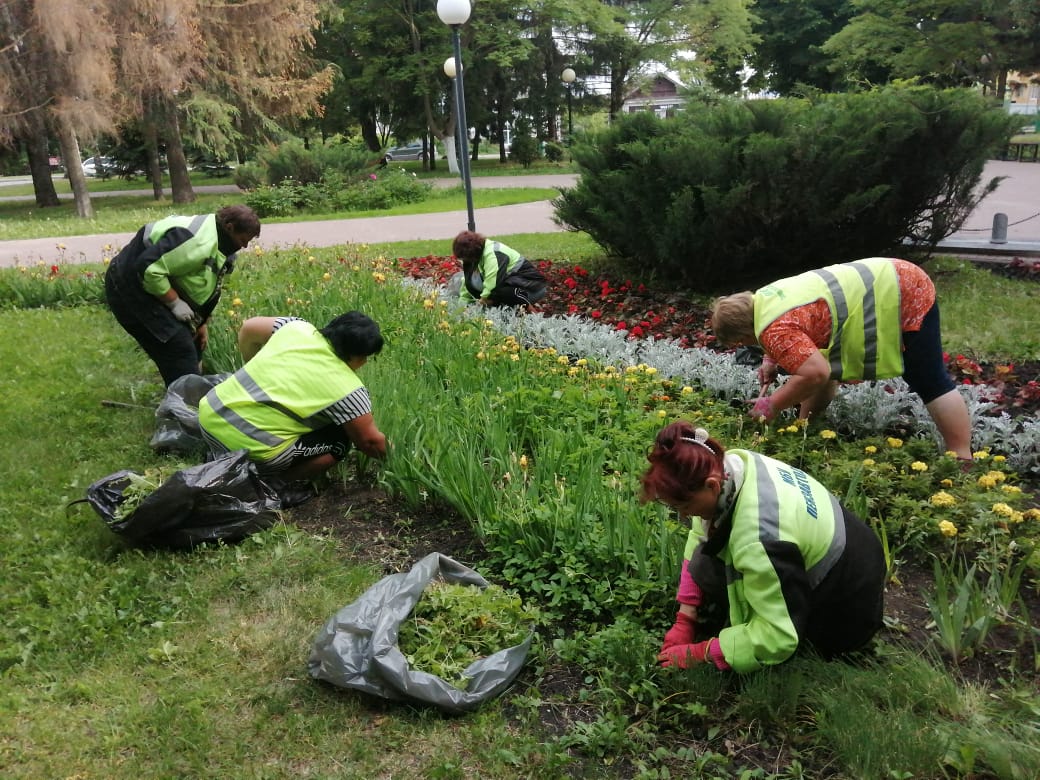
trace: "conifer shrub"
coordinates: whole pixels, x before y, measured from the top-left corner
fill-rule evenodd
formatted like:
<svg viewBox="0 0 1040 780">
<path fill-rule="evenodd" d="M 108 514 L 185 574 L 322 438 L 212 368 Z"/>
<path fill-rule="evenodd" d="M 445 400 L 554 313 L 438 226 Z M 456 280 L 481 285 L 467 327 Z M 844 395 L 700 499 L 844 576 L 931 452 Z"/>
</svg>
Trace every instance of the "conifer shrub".
<svg viewBox="0 0 1040 780">
<path fill-rule="evenodd" d="M 660 119 L 646 112 L 620 118 L 609 128 L 571 149 L 581 174 L 579 183 L 554 201 L 557 218 L 563 225 L 586 232 L 624 264 L 709 292 L 730 292 L 827 264 L 880 255 L 906 256 L 908 240 L 927 250 L 956 230 L 998 178 L 978 188 L 986 160 L 1005 144 L 1015 123 L 972 91 L 895 85 L 867 92 L 755 101 L 716 100 L 694 104 L 676 118 Z"/>
</svg>

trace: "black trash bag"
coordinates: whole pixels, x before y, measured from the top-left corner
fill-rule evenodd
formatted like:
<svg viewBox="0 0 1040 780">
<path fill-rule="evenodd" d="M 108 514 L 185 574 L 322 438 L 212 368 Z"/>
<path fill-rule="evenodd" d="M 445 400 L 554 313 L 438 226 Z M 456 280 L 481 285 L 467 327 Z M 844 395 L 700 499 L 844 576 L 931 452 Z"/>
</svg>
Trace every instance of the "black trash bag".
<svg viewBox="0 0 1040 780">
<path fill-rule="evenodd" d="M 168 387 L 165 394 L 156 411 L 156 429 L 149 443 L 151 448 L 157 452 L 189 455 L 206 451 L 206 445 L 201 433 L 198 420 L 198 406 L 203 397 L 214 387 L 230 375 L 225 373 L 214 375 L 185 375 L 175 380 Z"/>
<path fill-rule="evenodd" d="M 276 492 L 260 478 L 246 451 L 240 450 L 225 455 L 215 460 L 175 472 L 155 490 L 143 498 L 137 508 L 122 518 L 117 518 L 117 510 L 130 483 L 130 471 L 120 471 L 97 481 L 88 487 L 85 499 L 111 530 L 138 546 L 186 549 L 208 542 L 234 543 L 257 531 L 267 528 L 276 522 L 281 504 Z"/>
<path fill-rule="evenodd" d="M 464 671 L 471 679 L 466 690 L 461 690 L 436 675 L 411 669 L 406 658 L 397 646 L 399 627 L 412 611 L 427 585 L 437 577 L 447 582 L 487 587 L 487 581 L 475 571 L 440 553 L 431 553 L 416 563 L 410 571 L 387 576 L 368 589 L 357 601 L 343 608 L 329 619 L 314 640 L 307 668 L 312 678 L 326 681 L 339 687 L 355 689 L 389 700 L 402 700 L 430 704 L 454 715 L 470 711 L 504 691 L 518 675 L 530 649 L 533 633 L 521 643 L 476 661 Z"/>
</svg>

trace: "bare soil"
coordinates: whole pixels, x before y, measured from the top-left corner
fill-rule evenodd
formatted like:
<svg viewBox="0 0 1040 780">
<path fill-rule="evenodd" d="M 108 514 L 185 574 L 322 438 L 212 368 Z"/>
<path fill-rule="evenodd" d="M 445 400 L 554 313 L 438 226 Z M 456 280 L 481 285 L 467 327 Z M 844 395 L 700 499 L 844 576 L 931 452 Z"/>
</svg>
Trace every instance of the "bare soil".
<svg viewBox="0 0 1040 780">
<path fill-rule="evenodd" d="M 387 574 L 404 571 L 429 552 L 442 552 L 494 579 L 481 563 L 485 560 L 484 547 L 467 522 L 449 507 L 435 504 L 413 509 L 373 485 L 354 480 L 334 483 L 315 498 L 289 511 L 287 519 L 307 531 L 332 536 L 341 544 L 346 560 L 375 566 Z M 540 704 L 537 716 L 547 738 L 565 735 L 578 723 L 595 721 L 598 710 L 580 695 L 584 685 L 582 669 L 552 660 L 538 673 L 525 669 L 514 689 L 538 688 Z M 903 563 L 886 591 L 883 639 L 934 653 L 929 612 L 924 596 L 934 586 L 930 568 L 914 562 Z M 991 633 L 985 652 L 955 664 L 943 658 L 951 673 L 963 681 L 994 687 L 1011 678 L 1040 685 L 1040 677 L 1034 667 L 1034 644 L 1013 628 L 1003 627 Z M 750 740 L 742 741 L 736 729 L 725 744 L 735 765 L 767 767 L 787 766 L 789 757 L 777 753 L 777 746 L 767 747 Z M 1040 595 L 1035 588 L 1022 588 L 1033 626 L 1040 625 Z M 611 768 L 610 777 L 631 777 L 636 772 L 623 760 Z M 708 736 L 686 733 L 676 736 L 684 745 L 701 740 L 708 750 Z M 505 713 L 523 717 L 510 708 L 507 695 Z"/>
</svg>

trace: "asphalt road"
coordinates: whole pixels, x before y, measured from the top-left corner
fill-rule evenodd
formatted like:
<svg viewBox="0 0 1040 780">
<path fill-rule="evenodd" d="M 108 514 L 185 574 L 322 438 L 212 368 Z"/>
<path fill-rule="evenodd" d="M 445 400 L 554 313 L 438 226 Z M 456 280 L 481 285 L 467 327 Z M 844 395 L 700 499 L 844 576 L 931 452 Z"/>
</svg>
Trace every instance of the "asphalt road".
<svg viewBox="0 0 1040 780">
<path fill-rule="evenodd" d="M 995 192 L 986 198 L 964 224 L 943 246 L 967 252 L 974 249 L 1001 248 L 1012 251 L 1040 250 L 1040 163 L 991 161 L 985 168 L 984 178 L 1005 177 Z M 464 210 L 431 214 L 331 220 L 263 225 L 260 238 L 251 245 L 269 249 L 297 246 L 324 247 L 349 243 L 376 243 L 413 240 L 431 241 L 429 252 L 443 254 L 450 253 L 450 239 L 467 227 L 468 213 Z M 472 179 L 476 229 L 488 235 L 559 232 L 564 229 L 553 221 L 553 210 L 549 201 L 487 208 L 480 208 L 480 190 L 484 188 L 521 187 L 572 187 L 577 177 L 571 174 L 477 178 Z M 124 233 L 7 241 L 0 241 L 0 267 L 61 262 L 101 262 L 125 244 L 131 236 Z M 1008 217 L 1007 244 L 999 247 L 990 243 L 994 217 L 999 211 Z M 230 186 L 207 188 L 199 187 L 197 191 L 238 192 Z M 454 186 L 458 180 L 436 180 L 439 186 Z"/>
</svg>

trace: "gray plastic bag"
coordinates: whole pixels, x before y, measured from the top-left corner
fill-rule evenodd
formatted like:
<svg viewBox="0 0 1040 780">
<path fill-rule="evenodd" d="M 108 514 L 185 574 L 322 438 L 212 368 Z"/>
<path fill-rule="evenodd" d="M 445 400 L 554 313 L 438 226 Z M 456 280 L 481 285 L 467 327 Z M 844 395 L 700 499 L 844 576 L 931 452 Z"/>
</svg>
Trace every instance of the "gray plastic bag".
<svg viewBox="0 0 1040 780">
<path fill-rule="evenodd" d="M 315 638 L 308 664 L 310 676 L 340 687 L 356 689 L 388 700 L 409 700 L 434 705 L 445 711 L 456 714 L 470 711 L 504 691 L 518 674 L 530 649 L 533 633 L 521 643 L 474 662 L 464 672 L 471 680 L 466 690 L 460 690 L 436 675 L 411 669 L 397 645 L 399 625 L 412 611 L 428 583 L 438 578 L 446 582 L 487 587 L 487 581 L 475 571 L 440 553 L 431 553 L 415 564 L 410 571 L 386 576 L 370 588 L 355 602 L 343 608 L 330 618 Z"/>
<path fill-rule="evenodd" d="M 188 455 L 204 451 L 206 446 L 201 433 L 198 420 L 198 406 L 203 397 L 214 387 L 230 375 L 225 373 L 214 375 L 186 375 L 178 378 L 168 386 L 166 393 L 156 410 L 156 429 L 149 443 L 154 452 L 169 452 Z"/>
</svg>

